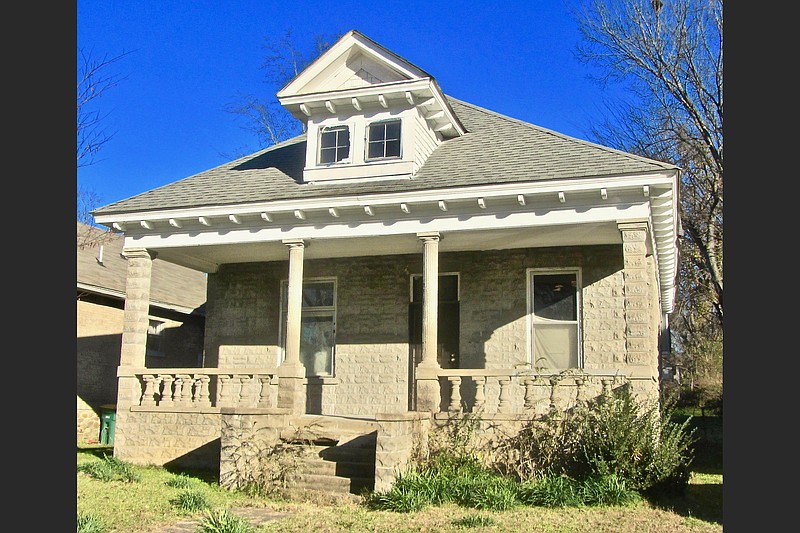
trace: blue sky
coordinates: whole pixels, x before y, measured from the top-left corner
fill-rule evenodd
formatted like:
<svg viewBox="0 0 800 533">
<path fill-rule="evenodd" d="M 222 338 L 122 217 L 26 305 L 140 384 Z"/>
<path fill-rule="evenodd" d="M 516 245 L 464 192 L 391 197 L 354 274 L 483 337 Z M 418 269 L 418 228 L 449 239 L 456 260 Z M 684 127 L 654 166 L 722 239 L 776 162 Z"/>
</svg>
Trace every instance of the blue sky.
<svg viewBox="0 0 800 533">
<path fill-rule="evenodd" d="M 263 148 L 241 120 L 224 109 L 240 94 L 255 94 L 264 99 L 274 96 L 262 68 L 266 36 L 280 37 L 291 29 L 299 47 L 310 45 L 315 35 L 339 35 L 353 28 L 433 75 L 446 95 L 577 138 L 588 139 L 589 128 L 602 120 L 604 99 L 611 93 L 589 78 L 592 69 L 576 60 L 575 50 L 582 37 L 568 7 L 576 0 L 481 1 L 435 2 L 427 1 L 285 0 L 280 2 L 248 0 L 78 0 L 77 5 L 77 45 L 96 59 L 130 53 L 106 72 L 124 78 L 97 101 L 106 130 L 114 133 L 90 166 L 78 168 L 78 185 L 94 192 L 104 206 L 225 163 L 238 155 Z"/>
</svg>

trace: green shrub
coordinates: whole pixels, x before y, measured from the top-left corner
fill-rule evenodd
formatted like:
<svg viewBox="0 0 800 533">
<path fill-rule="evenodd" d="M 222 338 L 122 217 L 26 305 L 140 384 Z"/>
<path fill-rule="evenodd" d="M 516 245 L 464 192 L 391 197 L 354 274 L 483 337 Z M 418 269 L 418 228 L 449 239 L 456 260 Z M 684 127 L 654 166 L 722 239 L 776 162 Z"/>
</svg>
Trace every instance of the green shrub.
<svg viewBox="0 0 800 533">
<path fill-rule="evenodd" d="M 596 408 L 582 415 L 581 448 L 593 475 L 606 476 L 614 475 L 625 480 L 630 488 L 642 492 L 658 492 L 681 493 L 688 484 L 692 457 L 691 447 L 694 440 L 693 432 L 687 429 L 687 421 L 679 424 L 673 420 L 670 404 L 660 409 L 658 405 L 647 405 L 637 402 L 627 388 L 622 388 L 606 401 L 600 402 Z"/>
<path fill-rule="evenodd" d="M 254 533 L 254 528 L 248 521 L 235 515 L 226 509 L 220 509 L 216 510 L 207 510 L 203 518 L 201 519 L 197 533 Z"/>
<path fill-rule="evenodd" d="M 187 489 L 178 494 L 171 502 L 174 506 L 185 512 L 189 513 L 208 508 L 209 506 L 207 496 L 202 491 L 194 489 Z"/>
<path fill-rule="evenodd" d="M 627 488 L 625 481 L 615 476 L 600 476 L 592 477 L 582 480 L 576 480 L 563 475 L 558 476 L 550 476 L 522 483 L 518 492 L 518 498 L 522 503 L 533 506 L 552 507 L 609 506 L 624 506 L 639 501 L 641 497 L 638 492 Z"/>
<path fill-rule="evenodd" d="M 477 482 L 470 485 L 471 490 L 464 492 L 465 496 L 460 501 L 456 502 L 463 506 L 469 507 L 481 510 L 502 511 L 511 509 L 519 505 L 518 494 L 518 485 L 516 481 L 499 475 L 495 475 L 479 479 Z"/>
<path fill-rule="evenodd" d="M 583 504 L 582 492 L 580 482 L 566 476 L 560 475 L 544 477 L 522 483 L 519 492 L 519 499 L 526 505 L 546 507 L 577 507 Z"/>
<path fill-rule="evenodd" d="M 509 509 L 519 504 L 517 497 L 517 484 L 513 479 L 507 478 L 480 465 L 476 459 L 449 457 L 443 453 L 422 469 L 415 469 L 398 477 L 391 489 L 382 493 L 374 493 L 370 495 L 367 503 L 373 508 L 401 512 L 411 512 L 420 510 L 426 506 L 453 503 L 466 507 L 496 511 Z"/>
<path fill-rule="evenodd" d="M 591 477 L 583 481 L 581 485 L 581 497 L 583 505 L 592 506 L 624 506 L 636 503 L 641 500 L 641 495 L 637 492 L 628 488 L 625 480 L 615 475 Z"/>
<path fill-rule="evenodd" d="M 373 509 L 384 510 L 403 513 L 417 512 L 430 505 L 431 501 L 430 495 L 424 486 L 416 483 L 418 476 L 414 474 L 410 476 L 399 478 L 395 484 L 388 491 L 369 494 L 366 502 L 369 507 Z"/>
<path fill-rule="evenodd" d="M 90 513 L 77 512 L 77 533 L 104 533 L 107 529 L 102 519 L 97 515 Z"/>
<path fill-rule="evenodd" d="M 112 456 L 105 456 L 99 460 L 81 464 L 77 466 L 77 470 L 86 474 L 95 479 L 103 481 L 112 481 L 135 482 L 140 481 L 140 476 L 135 470 L 134 466 L 128 462 L 122 461 Z"/>
<path fill-rule="evenodd" d="M 669 404 L 651 406 L 636 400 L 626 386 L 586 408 L 564 413 L 554 411 L 542 421 L 531 421 L 517 434 L 499 442 L 496 466 L 498 470 L 521 481 L 532 481 L 545 478 L 563 476 L 579 481 L 614 476 L 625 482 L 627 489 L 646 493 L 667 491 L 673 494 L 685 490 L 689 480 L 692 455 L 693 431 L 687 429 L 688 422 L 674 422 Z"/>
</svg>

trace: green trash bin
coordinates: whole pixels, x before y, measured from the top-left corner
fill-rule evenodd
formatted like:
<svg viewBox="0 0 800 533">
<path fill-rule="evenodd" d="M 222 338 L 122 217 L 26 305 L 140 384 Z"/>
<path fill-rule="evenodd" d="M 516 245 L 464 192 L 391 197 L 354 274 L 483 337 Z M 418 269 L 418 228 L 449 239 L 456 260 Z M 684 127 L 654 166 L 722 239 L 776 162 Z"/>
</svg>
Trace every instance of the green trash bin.
<svg viewBox="0 0 800 533">
<path fill-rule="evenodd" d="M 101 420 L 100 443 L 104 445 L 113 445 L 114 443 L 116 412 L 116 405 L 111 404 L 101 406 Z"/>
</svg>

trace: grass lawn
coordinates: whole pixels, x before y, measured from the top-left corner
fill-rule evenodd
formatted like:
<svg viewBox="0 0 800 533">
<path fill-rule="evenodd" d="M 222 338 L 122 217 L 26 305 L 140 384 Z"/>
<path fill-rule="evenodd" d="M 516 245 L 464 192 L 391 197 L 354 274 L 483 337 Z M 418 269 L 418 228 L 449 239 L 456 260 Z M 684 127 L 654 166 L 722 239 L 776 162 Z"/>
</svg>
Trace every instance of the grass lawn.
<svg viewBox="0 0 800 533">
<path fill-rule="evenodd" d="M 293 498 L 258 498 L 227 491 L 219 487 L 214 476 L 203 472 L 171 472 L 161 467 L 133 467 L 140 480 L 135 482 L 97 480 L 82 472 L 77 473 L 77 511 L 98 515 L 106 526 L 105 533 L 155 533 L 162 527 L 192 518 L 201 519 L 203 511 L 183 512 L 175 503 L 186 486 L 178 488 L 169 483 L 179 474 L 188 478 L 192 490 L 202 492 L 210 508 L 261 507 L 279 513 L 287 513 L 284 517 L 262 524 L 255 529 L 258 533 L 309 531 L 332 532 L 441 532 L 470 530 L 488 532 L 539 532 L 558 533 L 591 531 L 615 533 L 638 532 L 722 532 L 722 480 L 721 463 L 713 465 L 716 455 L 702 449 L 685 496 L 657 501 L 644 501 L 629 507 L 598 507 L 562 508 L 522 507 L 500 512 L 481 511 L 450 505 L 430 507 L 415 513 L 400 513 L 370 510 L 359 502 L 313 495 L 308 493 L 295 494 Z M 78 448 L 77 464 L 99 461 L 111 448 L 95 447 Z"/>
</svg>

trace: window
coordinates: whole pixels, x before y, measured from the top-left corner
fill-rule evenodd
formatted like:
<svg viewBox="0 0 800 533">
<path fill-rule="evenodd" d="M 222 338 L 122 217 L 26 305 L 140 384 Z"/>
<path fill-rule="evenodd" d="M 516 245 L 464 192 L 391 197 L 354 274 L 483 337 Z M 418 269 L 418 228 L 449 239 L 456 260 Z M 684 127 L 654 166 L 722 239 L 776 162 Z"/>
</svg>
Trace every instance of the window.
<svg viewBox="0 0 800 533">
<path fill-rule="evenodd" d="M 531 350 L 533 367 L 554 370 L 580 367 L 579 319 L 580 315 L 580 271 L 576 269 L 555 270 L 531 270 L 529 276 L 529 314 L 531 321 Z"/>
<path fill-rule="evenodd" d="M 164 338 L 165 322 L 153 319 L 149 320 L 146 345 L 146 356 L 165 357 L 165 353 L 163 348 Z"/>
<path fill-rule="evenodd" d="M 457 302 L 459 299 L 459 278 L 457 274 L 438 274 L 438 296 L 439 302 Z M 422 303 L 423 299 L 423 276 L 420 274 L 415 274 L 411 276 L 412 282 L 412 286 L 411 303 Z"/>
<path fill-rule="evenodd" d="M 373 123 L 368 128 L 368 136 L 367 159 L 374 159 L 396 157 L 400 157 L 401 147 L 400 139 L 401 131 L 401 120 L 392 120 Z"/>
<path fill-rule="evenodd" d="M 306 369 L 306 376 L 333 375 L 333 359 L 335 343 L 335 311 L 336 291 L 335 280 L 308 280 L 303 282 L 301 317 L 300 359 Z M 284 281 L 282 285 L 281 318 L 281 328 L 282 348 L 285 356 L 286 334 L 286 314 L 288 303 L 288 282 Z"/>
<path fill-rule="evenodd" d="M 342 161 L 349 158 L 350 144 L 350 134 L 348 126 L 337 126 L 333 127 L 326 127 L 321 130 L 320 139 L 320 164 L 330 164 Z"/>
</svg>

